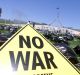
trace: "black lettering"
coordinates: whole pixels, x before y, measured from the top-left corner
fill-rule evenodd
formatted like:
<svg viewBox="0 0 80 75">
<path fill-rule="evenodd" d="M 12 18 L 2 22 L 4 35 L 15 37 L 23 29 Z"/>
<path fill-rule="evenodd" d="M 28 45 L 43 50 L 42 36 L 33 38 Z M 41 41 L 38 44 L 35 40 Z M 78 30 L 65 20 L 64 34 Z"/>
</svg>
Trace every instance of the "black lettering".
<svg viewBox="0 0 80 75">
<path fill-rule="evenodd" d="M 30 53 L 28 50 L 26 53 L 26 57 L 25 62 L 23 56 L 22 51 L 19 51 L 17 57 L 17 59 L 15 61 L 14 52 L 13 51 L 9 51 L 11 63 L 12 67 L 14 71 L 17 71 L 20 59 L 21 59 L 24 70 L 28 70 L 29 61 Z"/>
<path fill-rule="evenodd" d="M 40 56 L 39 56 L 38 52 L 35 51 L 33 55 L 33 59 L 32 70 L 36 70 L 36 66 L 41 66 L 42 69 L 45 69 L 45 67 L 42 61 Z M 39 62 L 38 64 L 37 62 L 37 58 Z"/>
<path fill-rule="evenodd" d="M 31 48 L 30 37 L 28 36 L 26 36 L 26 41 L 22 35 L 19 35 L 19 47 L 22 48 L 23 48 L 23 41 L 27 47 L 30 48 Z"/>
<path fill-rule="evenodd" d="M 54 59 L 53 55 L 49 52 L 44 52 L 44 55 L 47 66 L 48 69 L 51 69 L 50 62 L 54 68 L 58 68 L 57 67 L 53 60 Z M 50 58 L 48 56 L 49 54 Z"/>
<path fill-rule="evenodd" d="M 44 73 L 42 74 L 32 74 L 35 75 L 52 75 L 54 73 Z"/>
<path fill-rule="evenodd" d="M 39 49 L 43 48 L 43 41 L 38 37 L 33 37 L 32 40 L 33 45 L 37 48 Z M 38 39 L 40 43 L 39 47 L 36 42 L 36 39 Z"/>
</svg>

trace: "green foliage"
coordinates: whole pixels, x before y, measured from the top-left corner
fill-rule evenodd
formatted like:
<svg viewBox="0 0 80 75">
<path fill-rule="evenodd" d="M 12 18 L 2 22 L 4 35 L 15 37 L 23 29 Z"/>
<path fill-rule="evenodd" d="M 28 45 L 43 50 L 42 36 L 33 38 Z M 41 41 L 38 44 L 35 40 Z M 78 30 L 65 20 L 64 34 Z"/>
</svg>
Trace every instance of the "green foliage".
<svg viewBox="0 0 80 75">
<path fill-rule="evenodd" d="M 4 30 L 0 30 L 0 33 L 6 33 L 10 31 Z"/>
<path fill-rule="evenodd" d="M 80 45 L 80 39 L 74 38 L 74 39 L 75 40 L 69 41 L 69 46 L 72 48 L 74 48 L 78 45 Z"/>
<path fill-rule="evenodd" d="M 0 19 L 0 24 L 12 24 L 15 23 L 10 20 Z"/>
</svg>

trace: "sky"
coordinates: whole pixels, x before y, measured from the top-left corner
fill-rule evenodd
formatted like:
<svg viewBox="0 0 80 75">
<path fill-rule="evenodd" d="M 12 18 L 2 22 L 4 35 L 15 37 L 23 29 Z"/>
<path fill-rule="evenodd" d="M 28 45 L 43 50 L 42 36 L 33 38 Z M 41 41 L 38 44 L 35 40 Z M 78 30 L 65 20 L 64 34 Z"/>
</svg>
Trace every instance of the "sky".
<svg viewBox="0 0 80 75">
<path fill-rule="evenodd" d="M 26 21 L 30 21 L 28 20 L 32 21 L 44 23 L 55 25 L 58 24 L 56 25 L 61 25 L 65 27 L 71 27 L 76 29 L 80 29 L 80 0 L 0 0 L 0 8 L 2 8 L 2 14 L 1 18 L 14 20 L 15 19 Z M 58 15 L 57 15 L 59 12 L 59 16 L 60 17 L 56 18 Z M 55 9 L 58 8 L 60 9 Z"/>
</svg>

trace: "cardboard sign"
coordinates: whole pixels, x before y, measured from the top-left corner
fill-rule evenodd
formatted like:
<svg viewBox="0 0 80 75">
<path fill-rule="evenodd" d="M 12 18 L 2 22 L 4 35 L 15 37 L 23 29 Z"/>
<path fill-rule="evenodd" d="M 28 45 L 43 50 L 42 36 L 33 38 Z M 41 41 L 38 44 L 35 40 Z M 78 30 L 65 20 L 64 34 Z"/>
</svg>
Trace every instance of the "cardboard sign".
<svg viewBox="0 0 80 75">
<path fill-rule="evenodd" d="M 27 25 L 21 29 L 12 36 L 10 40 L 9 40 L 1 47 L 0 52 L 0 73 L 2 73 L 4 75 L 10 75 L 8 74 L 13 75 L 80 75 L 80 73 L 77 69 L 77 68 L 72 65 L 58 49 L 57 49 L 47 40 L 37 31 L 32 27 L 29 25 Z"/>
</svg>

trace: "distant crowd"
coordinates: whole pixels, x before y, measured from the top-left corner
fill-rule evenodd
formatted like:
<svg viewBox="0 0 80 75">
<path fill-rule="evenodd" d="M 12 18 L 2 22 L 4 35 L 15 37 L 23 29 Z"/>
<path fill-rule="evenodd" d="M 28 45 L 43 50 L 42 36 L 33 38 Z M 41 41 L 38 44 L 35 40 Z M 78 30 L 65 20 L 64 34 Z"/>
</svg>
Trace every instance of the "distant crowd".
<svg viewBox="0 0 80 75">
<path fill-rule="evenodd" d="M 6 25 L 0 25 L 0 46 L 9 38 L 21 27 L 18 26 Z"/>
</svg>

